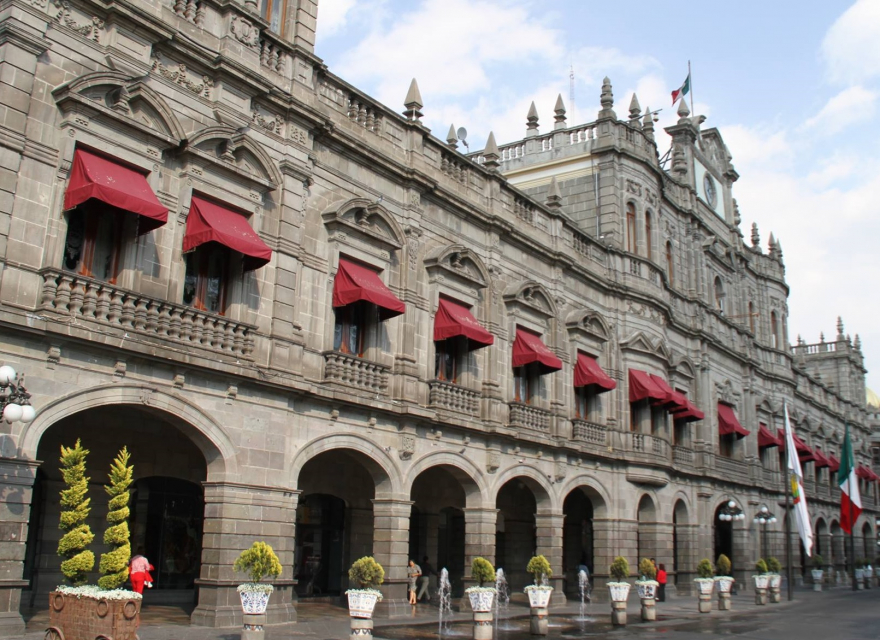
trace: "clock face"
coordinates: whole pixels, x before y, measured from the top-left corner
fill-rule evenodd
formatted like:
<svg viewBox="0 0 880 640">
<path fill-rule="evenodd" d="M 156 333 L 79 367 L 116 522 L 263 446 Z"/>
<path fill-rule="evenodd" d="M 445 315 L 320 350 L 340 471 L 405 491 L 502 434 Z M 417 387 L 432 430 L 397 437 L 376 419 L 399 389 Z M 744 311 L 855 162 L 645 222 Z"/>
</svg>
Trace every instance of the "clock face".
<svg viewBox="0 0 880 640">
<path fill-rule="evenodd" d="M 703 183 L 704 191 L 706 195 L 707 202 L 712 209 L 716 208 L 717 202 L 717 192 L 714 179 L 712 177 L 709 173 L 704 173 Z"/>
</svg>

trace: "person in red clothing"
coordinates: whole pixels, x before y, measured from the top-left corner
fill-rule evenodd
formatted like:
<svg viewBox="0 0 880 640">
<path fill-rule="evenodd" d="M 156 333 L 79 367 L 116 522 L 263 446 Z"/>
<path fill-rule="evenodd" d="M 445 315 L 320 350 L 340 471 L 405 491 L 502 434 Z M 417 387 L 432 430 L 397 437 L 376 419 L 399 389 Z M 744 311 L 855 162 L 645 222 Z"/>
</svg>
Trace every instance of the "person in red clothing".
<svg viewBox="0 0 880 640">
<path fill-rule="evenodd" d="M 665 602 L 665 595 L 667 580 L 667 573 L 665 569 L 665 565 L 661 563 L 658 569 L 656 579 L 659 584 L 658 588 L 657 597 L 657 602 Z"/>
<path fill-rule="evenodd" d="M 146 557 L 142 555 L 143 548 L 139 548 L 137 554 L 130 560 L 129 572 L 133 590 L 137 593 L 142 594 L 145 584 L 148 588 L 152 588 L 153 579 L 149 572 L 155 568 L 151 565 Z"/>
</svg>

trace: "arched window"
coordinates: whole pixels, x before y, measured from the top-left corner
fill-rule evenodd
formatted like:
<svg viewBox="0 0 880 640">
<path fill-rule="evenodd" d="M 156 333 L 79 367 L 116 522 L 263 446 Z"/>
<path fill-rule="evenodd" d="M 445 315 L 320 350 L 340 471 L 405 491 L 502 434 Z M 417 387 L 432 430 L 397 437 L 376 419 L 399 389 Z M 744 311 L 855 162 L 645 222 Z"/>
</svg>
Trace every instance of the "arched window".
<svg viewBox="0 0 880 640">
<path fill-rule="evenodd" d="M 748 310 L 749 324 L 750 330 L 754 335 L 756 328 L 755 315 L 754 311 L 754 307 L 753 303 L 749 301 L 748 306 Z"/>
<path fill-rule="evenodd" d="M 627 241 L 627 250 L 632 253 L 636 253 L 636 214 L 635 207 L 632 203 L 628 203 L 626 209 Z"/>
<path fill-rule="evenodd" d="M 646 252 L 646 256 L 650 261 L 652 258 L 652 215 L 650 211 L 645 211 L 645 236 Z"/>
<path fill-rule="evenodd" d="M 722 282 L 720 278 L 716 276 L 714 281 L 715 303 L 716 309 L 723 314 L 725 310 L 724 307 L 724 301 L 725 295 Z"/>
<path fill-rule="evenodd" d="M 673 251 L 671 242 L 666 242 L 666 253 L 667 273 L 670 286 L 674 285 L 674 280 Z"/>
<path fill-rule="evenodd" d="M 770 315 L 771 333 L 770 339 L 771 347 L 775 349 L 778 348 L 778 324 L 776 312 L 772 311 Z"/>
</svg>

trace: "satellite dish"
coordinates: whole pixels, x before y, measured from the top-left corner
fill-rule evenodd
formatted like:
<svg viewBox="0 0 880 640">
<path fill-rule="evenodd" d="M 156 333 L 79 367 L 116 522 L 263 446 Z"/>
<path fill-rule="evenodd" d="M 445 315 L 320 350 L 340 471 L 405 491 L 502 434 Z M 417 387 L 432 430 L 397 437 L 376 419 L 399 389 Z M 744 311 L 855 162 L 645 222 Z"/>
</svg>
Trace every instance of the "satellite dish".
<svg viewBox="0 0 880 640">
<path fill-rule="evenodd" d="M 463 127 L 461 127 L 457 129 L 457 136 L 460 141 L 465 142 L 466 142 L 467 134 L 467 130 Z"/>
</svg>

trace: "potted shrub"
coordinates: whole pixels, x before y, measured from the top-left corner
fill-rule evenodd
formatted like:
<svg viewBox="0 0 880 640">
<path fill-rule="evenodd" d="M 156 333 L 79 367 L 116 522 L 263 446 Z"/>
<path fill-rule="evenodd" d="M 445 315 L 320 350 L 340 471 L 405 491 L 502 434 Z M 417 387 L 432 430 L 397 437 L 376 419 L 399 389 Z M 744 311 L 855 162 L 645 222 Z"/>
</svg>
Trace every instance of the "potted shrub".
<svg viewBox="0 0 880 640">
<path fill-rule="evenodd" d="M 781 602 L 781 581 L 782 577 L 781 573 L 782 567 L 778 559 L 774 557 L 769 557 L 766 562 L 768 568 L 769 582 L 769 598 L 770 602 L 775 603 Z"/>
<path fill-rule="evenodd" d="M 346 593 L 349 605 L 350 617 L 371 619 L 376 602 L 382 600 L 382 594 L 378 587 L 384 582 L 384 568 L 372 557 L 367 556 L 359 559 L 353 563 L 348 572 L 350 583 L 357 585 L 357 589 L 348 589 Z"/>
<path fill-rule="evenodd" d="M 855 559 L 855 575 L 857 582 L 858 589 L 864 589 L 864 566 L 865 562 L 863 558 Z"/>
<path fill-rule="evenodd" d="M 813 591 L 822 591 L 822 586 L 824 574 L 823 568 L 824 564 L 824 560 L 821 555 L 816 554 L 812 558 L 813 569 L 811 571 L 811 575 L 813 582 Z"/>
<path fill-rule="evenodd" d="M 470 587 L 465 590 L 469 598 L 472 610 L 475 612 L 490 612 L 492 609 L 496 590 L 494 586 L 483 586 L 487 583 L 494 584 L 495 578 L 495 570 L 491 563 L 482 557 L 478 557 L 473 559 L 471 570 L 471 578 L 477 581 L 478 586 Z"/>
<path fill-rule="evenodd" d="M 870 588 L 871 586 L 872 579 L 874 575 L 874 570 L 870 563 L 869 559 L 863 559 L 864 578 L 865 588 Z"/>
<path fill-rule="evenodd" d="M 732 565 L 730 559 L 724 554 L 720 554 L 717 560 L 715 569 L 717 574 L 714 580 L 717 586 L 719 602 L 719 610 L 729 610 L 731 601 L 730 597 L 732 586 L 735 580 L 732 576 Z"/>
<path fill-rule="evenodd" d="M 714 572 L 714 568 L 711 562 L 708 558 L 704 558 L 697 564 L 697 573 L 698 577 L 694 580 L 698 589 L 699 600 L 698 605 L 700 613 L 707 613 L 711 612 L 711 596 L 715 585 Z"/>
<path fill-rule="evenodd" d="M 625 558 L 618 556 L 613 561 L 609 569 L 609 574 L 612 580 L 608 582 L 612 607 L 612 623 L 615 625 L 626 625 L 627 621 L 626 612 L 626 604 L 631 586 L 626 580 L 629 575 L 629 565 Z"/>
<path fill-rule="evenodd" d="M 546 584 L 546 580 L 552 576 L 552 571 L 549 563 L 543 555 L 539 555 L 531 558 L 527 566 L 527 571 L 533 575 L 534 579 L 534 584 L 526 587 L 524 591 L 528 595 L 531 608 L 546 608 L 548 604 L 553 588 Z"/>
<path fill-rule="evenodd" d="M 643 558 L 639 563 L 639 572 L 640 578 L 636 582 L 638 592 L 641 603 L 641 620 L 650 621 L 656 620 L 656 591 L 659 584 L 656 580 L 657 569 L 653 562 L 647 558 Z"/>
<path fill-rule="evenodd" d="M 756 562 L 755 569 L 756 573 L 753 577 L 755 584 L 756 593 L 755 602 L 758 605 L 765 605 L 767 602 L 767 589 L 769 585 L 769 570 L 767 564 L 764 559 L 760 559 Z"/>
<path fill-rule="evenodd" d="M 266 612 L 270 595 L 275 590 L 271 584 L 261 583 L 262 579 L 269 576 L 276 577 L 281 574 L 282 568 L 279 559 L 270 545 L 264 542 L 255 541 L 250 548 L 242 552 L 233 564 L 234 571 L 245 573 L 250 577 L 250 582 L 239 585 L 237 589 L 240 597 L 243 612 L 247 614 L 262 614 Z"/>
</svg>

